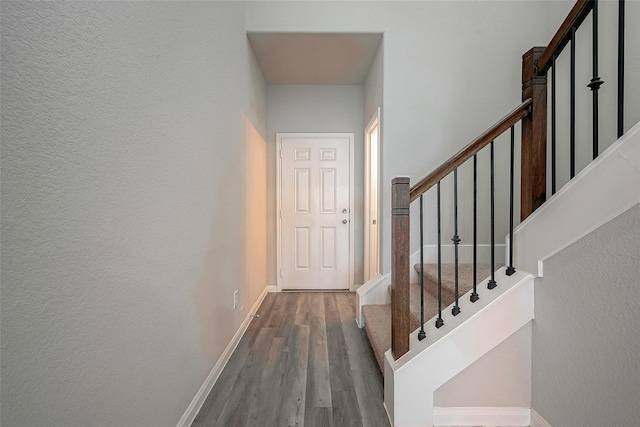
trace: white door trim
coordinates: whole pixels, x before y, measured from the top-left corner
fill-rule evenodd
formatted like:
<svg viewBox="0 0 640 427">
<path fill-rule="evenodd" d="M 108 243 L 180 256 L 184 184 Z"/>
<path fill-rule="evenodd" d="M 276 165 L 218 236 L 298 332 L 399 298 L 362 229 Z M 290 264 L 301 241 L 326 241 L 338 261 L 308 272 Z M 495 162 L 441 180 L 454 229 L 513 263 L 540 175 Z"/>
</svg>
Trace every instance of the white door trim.
<svg viewBox="0 0 640 427">
<path fill-rule="evenodd" d="M 282 275 L 281 271 L 282 265 L 281 237 L 282 205 L 281 191 L 282 185 L 281 179 L 282 167 L 282 160 L 281 155 L 283 138 L 347 138 L 349 142 L 349 205 L 349 290 L 354 291 L 354 259 L 355 255 L 354 210 L 355 178 L 354 133 L 279 133 L 276 133 L 276 161 L 277 169 L 276 173 L 277 177 L 276 193 L 277 209 L 277 226 L 276 233 L 277 253 L 276 262 L 277 290 L 279 293 L 282 289 Z"/>
<path fill-rule="evenodd" d="M 364 227 L 363 231 L 364 237 L 364 284 L 372 277 L 368 277 L 371 269 L 370 234 L 370 226 L 372 219 L 370 213 L 371 197 L 371 173 L 370 146 L 369 135 L 372 129 L 377 125 L 378 127 L 378 139 L 377 143 L 378 157 L 378 183 L 377 188 L 378 210 L 377 214 L 378 222 L 378 273 L 380 273 L 380 254 L 379 250 L 380 238 L 380 180 L 380 165 L 381 131 L 380 108 L 379 106 L 376 111 L 372 116 L 365 129 L 364 137 L 365 151 L 365 156 L 364 160 L 365 168 L 365 187 L 364 192 L 365 196 L 364 217 Z"/>
</svg>

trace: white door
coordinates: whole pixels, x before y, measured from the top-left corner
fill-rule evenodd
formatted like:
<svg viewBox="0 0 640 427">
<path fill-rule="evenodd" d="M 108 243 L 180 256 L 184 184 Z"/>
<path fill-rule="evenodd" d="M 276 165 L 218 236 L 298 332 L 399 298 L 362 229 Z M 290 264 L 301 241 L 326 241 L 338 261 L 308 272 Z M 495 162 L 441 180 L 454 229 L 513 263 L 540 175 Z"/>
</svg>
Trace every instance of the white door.
<svg viewBox="0 0 640 427">
<path fill-rule="evenodd" d="M 317 134 L 309 136 L 278 134 L 281 158 L 280 177 L 280 207 L 281 211 L 280 228 L 280 276 L 281 289 L 348 289 L 350 285 L 350 239 L 351 221 L 350 208 L 351 204 L 350 177 L 352 135 L 336 136 Z"/>
<path fill-rule="evenodd" d="M 365 166 L 366 170 L 365 195 L 365 228 L 364 232 L 365 242 L 365 282 L 379 273 L 378 242 L 378 202 L 379 180 L 379 141 L 380 137 L 379 122 L 379 108 L 377 112 L 371 120 L 365 131 Z"/>
</svg>

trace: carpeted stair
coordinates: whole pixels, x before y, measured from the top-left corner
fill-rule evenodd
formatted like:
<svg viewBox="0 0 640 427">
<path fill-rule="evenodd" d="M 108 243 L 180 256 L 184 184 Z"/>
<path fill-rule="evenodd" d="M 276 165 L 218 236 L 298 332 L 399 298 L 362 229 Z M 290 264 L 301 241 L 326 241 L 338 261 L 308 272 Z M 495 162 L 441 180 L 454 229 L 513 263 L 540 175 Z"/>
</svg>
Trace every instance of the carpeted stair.
<svg viewBox="0 0 640 427">
<path fill-rule="evenodd" d="M 365 329 L 381 370 L 384 370 L 384 354 L 391 346 L 391 305 L 366 305 L 361 308 L 365 322 Z M 425 322 L 438 313 L 437 297 L 438 277 L 437 264 L 424 264 L 424 291 Z M 454 264 L 442 264 L 442 292 L 443 310 L 455 301 L 455 275 Z M 420 327 L 420 284 L 410 284 L 410 321 L 411 331 Z M 473 264 L 459 264 L 459 292 L 460 298 L 473 288 Z M 479 265 L 477 272 L 478 283 L 487 278 L 491 271 L 489 265 Z M 420 274 L 420 263 L 413 266 Z"/>
</svg>

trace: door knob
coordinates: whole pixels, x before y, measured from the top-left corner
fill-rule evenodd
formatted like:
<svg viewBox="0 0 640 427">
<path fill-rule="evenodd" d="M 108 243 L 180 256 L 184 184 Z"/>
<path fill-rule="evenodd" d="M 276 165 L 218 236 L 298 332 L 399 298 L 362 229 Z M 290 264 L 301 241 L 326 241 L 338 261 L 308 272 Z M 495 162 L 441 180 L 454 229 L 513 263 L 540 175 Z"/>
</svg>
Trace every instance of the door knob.
<svg viewBox="0 0 640 427">
<path fill-rule="evenodd" d="M 343 209 L 342 212 L 343 214 L 347 214 L 348 212 L 348 210 L 347 209 Z"/>
<path fill-rule="evenodd" d="M 348 221 L 345 219 L 343 220 L 342 221 L 343 224 L 347 224 Z"/>
</svg>

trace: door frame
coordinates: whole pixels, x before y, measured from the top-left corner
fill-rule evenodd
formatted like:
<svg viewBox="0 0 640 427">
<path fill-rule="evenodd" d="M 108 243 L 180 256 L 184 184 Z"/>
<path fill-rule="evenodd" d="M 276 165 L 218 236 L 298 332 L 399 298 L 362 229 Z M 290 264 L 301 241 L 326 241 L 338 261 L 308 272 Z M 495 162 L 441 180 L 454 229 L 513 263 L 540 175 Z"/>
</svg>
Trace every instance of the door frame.
<svg viewBox="0 0 640 427">
<path fill-rule="evenodd" d="M 349 290 L 353 292 L 354 288 L 355 230 L 354 224 L 355 214 L 354 210 L 355 206 L 354 200 L 355 190 L 355 170 L 354 142 L 355 138 L 354 133 L 334 133 L 324 132 L 302 133 L 276 132 L 276 177 L 277 181 L 276 186 L 276 215 L 277 219 L 276 238 L 277 251 L 276 262 L 277 290 L 278 292 L 282 291 L 282 265 L 281 236 L 282 206 L 281 189 L 282 159 L 281 155 L 282 151 L 282 138 L 314 139 L 329 138 L 347 138 L 349 142 L 349 223 Z"/>
<path fill-rule="evenodd" d="M 378 179 L 376 184 L 377 216 L 378 243 L 377 252 L 378 274 L 380 274 L 380 183 L 381 181 L 380 166 L 382 131 L 380 116 L 380 107 L 378 107 L 372 116 L 365 128 L 364 137 L 365 150 L 364 163 L 365 168 L 364 211 L 364 227 L 363 231 L 364 237 L 364 270 L 363 279 L 365 283 L 374 276 L 369 277 L 371 268 L 372 257 L 370 245 L 371 245 L 370 224 L 372 220 L 370 213 L 371 209 L 371 158 L 369 134 L 373 128 L 377 125 L 378 129 L 377 154 L 377 162 L 376 166 Z"/>
</svg>

